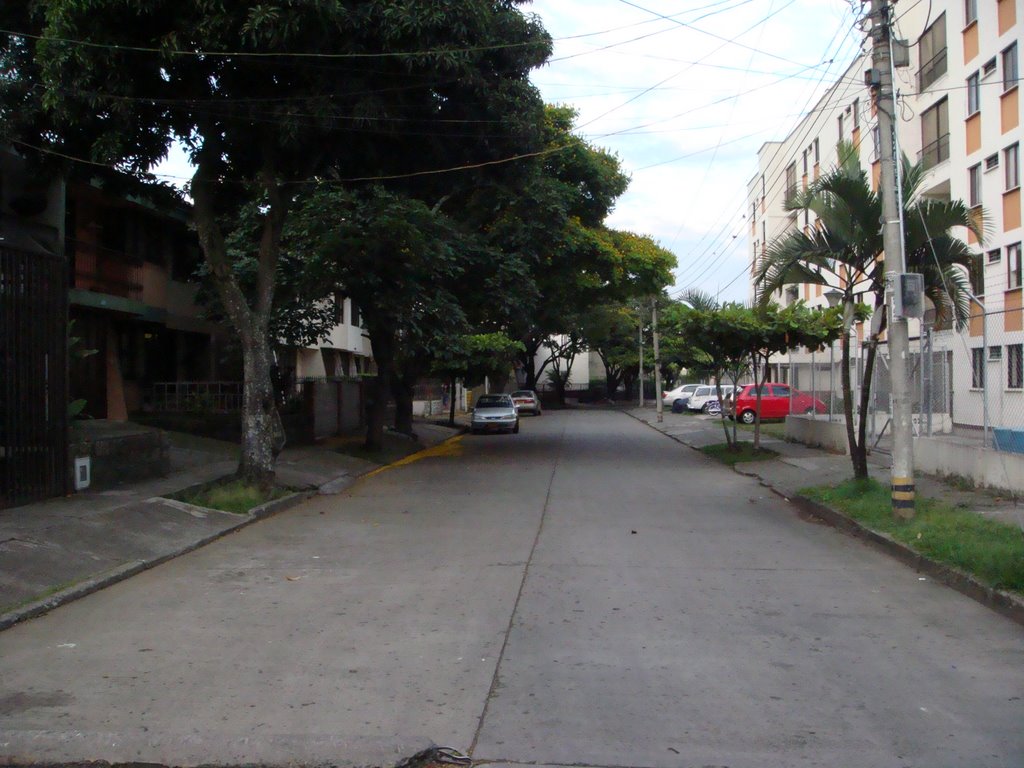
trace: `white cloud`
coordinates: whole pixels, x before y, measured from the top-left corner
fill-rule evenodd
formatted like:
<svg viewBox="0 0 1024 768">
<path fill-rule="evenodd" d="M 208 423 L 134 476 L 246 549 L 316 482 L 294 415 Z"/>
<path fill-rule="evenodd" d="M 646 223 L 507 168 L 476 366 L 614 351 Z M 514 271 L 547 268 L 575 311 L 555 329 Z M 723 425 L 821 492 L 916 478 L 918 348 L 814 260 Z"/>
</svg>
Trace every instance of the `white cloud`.
<svg viewBox="0 0 1024 768">
<path fill-rule="evenodd" d="M 535 73 L 534 80 L 547 101 L 573 104 L 579 111 L 579 131 L 593 143 L 617 153 L 633 180 L 608 223 L 651 235 L 678 255 L 677 288 L 694 287 L 720 294 L 723 299 L 747 299 L 747 225 L 744 216 L 746 183 L 756 170 L 756 152 L 763 142 L 782 138 L 827 87 L 842 73 L 861 43 L 861 34 L 854 26 L 849 3 L 838 0 L 708 0 L 691 4 L 661 0 L 626 0 L 535 0 L 527 9 L 539 15 L 556 43 L 552 63 Z"/>
</svg>

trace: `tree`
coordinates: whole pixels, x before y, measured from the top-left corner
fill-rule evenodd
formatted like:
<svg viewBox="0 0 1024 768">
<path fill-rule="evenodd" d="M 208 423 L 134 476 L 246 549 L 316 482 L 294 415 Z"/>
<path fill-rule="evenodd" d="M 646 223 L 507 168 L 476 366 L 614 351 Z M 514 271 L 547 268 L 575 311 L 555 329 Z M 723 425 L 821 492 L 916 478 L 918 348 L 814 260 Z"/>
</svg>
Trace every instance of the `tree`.
<svg viewBox="0 0 1024 768">
<path fill-rule="evenodd" d="M 605 388 L 608 399 L 613 399 L 620 385 L 624 385 L 627 393 L 636 374 L 638 363 L 638 328 L 639 318 L 635 306 L 624 302 L 613 304 L 600 304 L 589 309 L 582 317 L 581 328 L 588 348 L 599 355 L 605 370 Z"/>
<path fill-rule="evenodd" d="M 855 478 L 868 477 L 866 433 L 870 388 L 880 337 L 886 328 L 885 285 L 886 264 L 881 235 L 882 203 L 859 163 L 857 148 L 848 143 L 840 145 L 838 165 L 786 202 L 786 210 L 813 212 L 817 224 L 808 231 L 792 230 L 774 241 L 756 267 L 755 284 L 760 302 L 766 302 L 786 285 L 808 283 L 837 288 L 842 294 L 844 332 L 841 337 L 843 402 L 848 441 Z M 921 188 L 926 168 L 920 163 L 912 164 L 905 155 L 901 158 L 906 269 L 924 274 L 926 295 L 934 306 L 936 324 L 948 323 L 962 329 L 969 317 L 969 272 L 973 257 L 967 244 L 949 233 L 953 227 L 967 227 L 983 242 L 983 216 L 974 215 L 961 201 L 948 201 L 925 197 Z M 859 406 L 859 421 L 855 425 L 851 383 L 849 331 L 853 322 L 866 316 L 855 298 L 863 292 L 873 297 L 871 333 L 865 345 L 867 350 Z"/>
<path fill-rule="evenodd" d="M 843 328 L 841 312 L 838 308 L 822 308 L 810 309 L 801 301 L 781 308 L 773 302 L 758 305 L 752 308 L 757 328 L 751 338 L 752 346 L 750 350 L 756 397 L 753 447 L 755 452 L 760 449 L 761 397 L 767 379 L 771 358 L 775 355 L 803 347 L 815 351 L 839 337 Z"/>
<path fill-rule="evenodd" d="M 164 156 L 172 141 L 184 142 L 195 169 L 190 187 L 195 225 L 222 306 L 242 341 L 245 386 L 240 476 L 266 486 L 273 480 L 273 437 L 276 415 L 270 378 L 269 332 L 282 234 L 294 193 L 315 177 L 347 178 L 428 173 L 439 168 L 486 164 L 537 149 L 541 103 L 527 75 L 548 58 L 551 43 L 536 17 L 522 15 L 515 0 L 470 0 L 452 7 L 432 3 L 338 2 L 331 0 L 209 3 L 192 0 L 163 0 L 127 6 L 119 0 L 49 0 L 38 4 L 44 14 L 43 36 L 34 53 L 40 69 L 19 71 L 17 79 L 38 75 L 53 132 L 36 136 L 36 143 L 55 136 L 62 152 L 140 174 Z M 248 298 L 236 279 L 222 221 L 254 198 L 263 201 L 259 234 L 251 249 L 256 255 L 256 291 Z"/>
<path fill-rule="evenodd" d="M 455 409 L 454 393 L 457 380 L 461 378 L 466 386 L 475 386 L 488 378 L 493 378 L 507 373 L 515 359 L 522 350 L 522 343 L 509 338 L 504 333 L 485 333 L 483 334 L 469 334 L 454 338 L 439 352 L 432 365 L 432 373 L 447 380 L 450 386 L 450 401 L 449 424 L 454 425 Z"/>
</svg>

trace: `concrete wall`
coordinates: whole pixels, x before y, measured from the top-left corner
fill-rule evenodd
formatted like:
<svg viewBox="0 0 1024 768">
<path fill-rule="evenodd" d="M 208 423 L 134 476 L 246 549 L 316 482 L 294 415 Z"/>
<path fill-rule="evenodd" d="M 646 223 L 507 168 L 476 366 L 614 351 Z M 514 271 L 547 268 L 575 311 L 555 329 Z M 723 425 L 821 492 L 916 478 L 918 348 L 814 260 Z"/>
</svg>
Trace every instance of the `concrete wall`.
<svg viewBox="0 0 1024 768">
<path fill-rule="evenodd" d="M 920 437 L 914 439 L 914 463 L 916 471 L 937 475 L 952 475 L 967 478 L 979 486 L 1024 493 L 1024 454 L 1012 453 L 968 445 L 940 437 Z M 800 416 L 789 416 L 786 420 L 786 438 L 811 446 L 848 454 L 848 444 L 844 423 L 823 421 Z"/>
</svg>

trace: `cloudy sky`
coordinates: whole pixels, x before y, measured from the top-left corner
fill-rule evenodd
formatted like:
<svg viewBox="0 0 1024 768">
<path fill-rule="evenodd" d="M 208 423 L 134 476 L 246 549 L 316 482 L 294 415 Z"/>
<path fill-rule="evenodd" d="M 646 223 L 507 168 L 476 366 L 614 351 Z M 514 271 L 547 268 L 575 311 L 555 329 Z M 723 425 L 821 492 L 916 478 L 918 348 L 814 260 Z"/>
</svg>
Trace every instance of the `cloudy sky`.
<svg viewBox="0 0 1024 768">
<path fill-rule="evenodd" d="M 766 141 L 782 139 L 849 65 L 864 40 L 854 21 L 858 0 L 536 0 L 523 6 L 524 12 L 538 14 L 555 41 L 553 59 L 533 77 L 547 102 L 571 104 L 578 110 L 577 131 L 594 144 L 615 152 L 633 181 L 608 222 L 610 226 L 652 236 L 679 257 L 674 293 L 696 287 L 722 299 L 745 301 L 749 292 L 746 274 L 748 248 L 745 189 L 756 170 L 757 149 Z M 191 174 L 181 151 L 175 148 L 166 162 L 154 170 L 178 184 Z"/>
<path fill-rule="evenodd" d="M 845 70 L 863 42 L 848 0 L 536 0 L 523 8 L 540 16 L 556 43 L 553 60 L 533 77 L 548 102 L 572 104 L 579 112 L 578 131 L 594 144 L 616 152 L 633 181 L 608 224 L 652 236 L 679 257 L 675 291 L 695 287 L 729 300 L 745 300 L 749 289 L 745 277 L 748 250 L 745 189 L 756 168 L 756 152 L 763 142 L 784 138 L 800 117 Z"/>
</svg>

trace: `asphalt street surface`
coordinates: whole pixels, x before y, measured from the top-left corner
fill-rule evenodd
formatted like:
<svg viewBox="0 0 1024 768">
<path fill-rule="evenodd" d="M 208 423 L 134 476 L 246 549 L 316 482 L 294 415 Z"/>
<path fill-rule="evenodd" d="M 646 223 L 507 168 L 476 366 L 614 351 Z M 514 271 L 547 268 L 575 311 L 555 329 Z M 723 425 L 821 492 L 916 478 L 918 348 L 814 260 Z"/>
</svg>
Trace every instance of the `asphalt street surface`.
<svg viewBox="0 0 1024 768">
<path fill-rule="evenodd" d="M 1024 765 L 1024 635 L 1019 626 L 827 526 L 808 522 L 766 489 L 617 411 L 553 412 L 523 420 L 520 435 L 466 435 L 412 461 L 365 478 L 341 495 L 321 497 L 48 614 L 0 633 L 0 762 L 103 759 L 172 763 L 390 765 L 432 743 L 454 746 L 498 766 L 841 766 L 1016 767 Z"/>
</svg>

